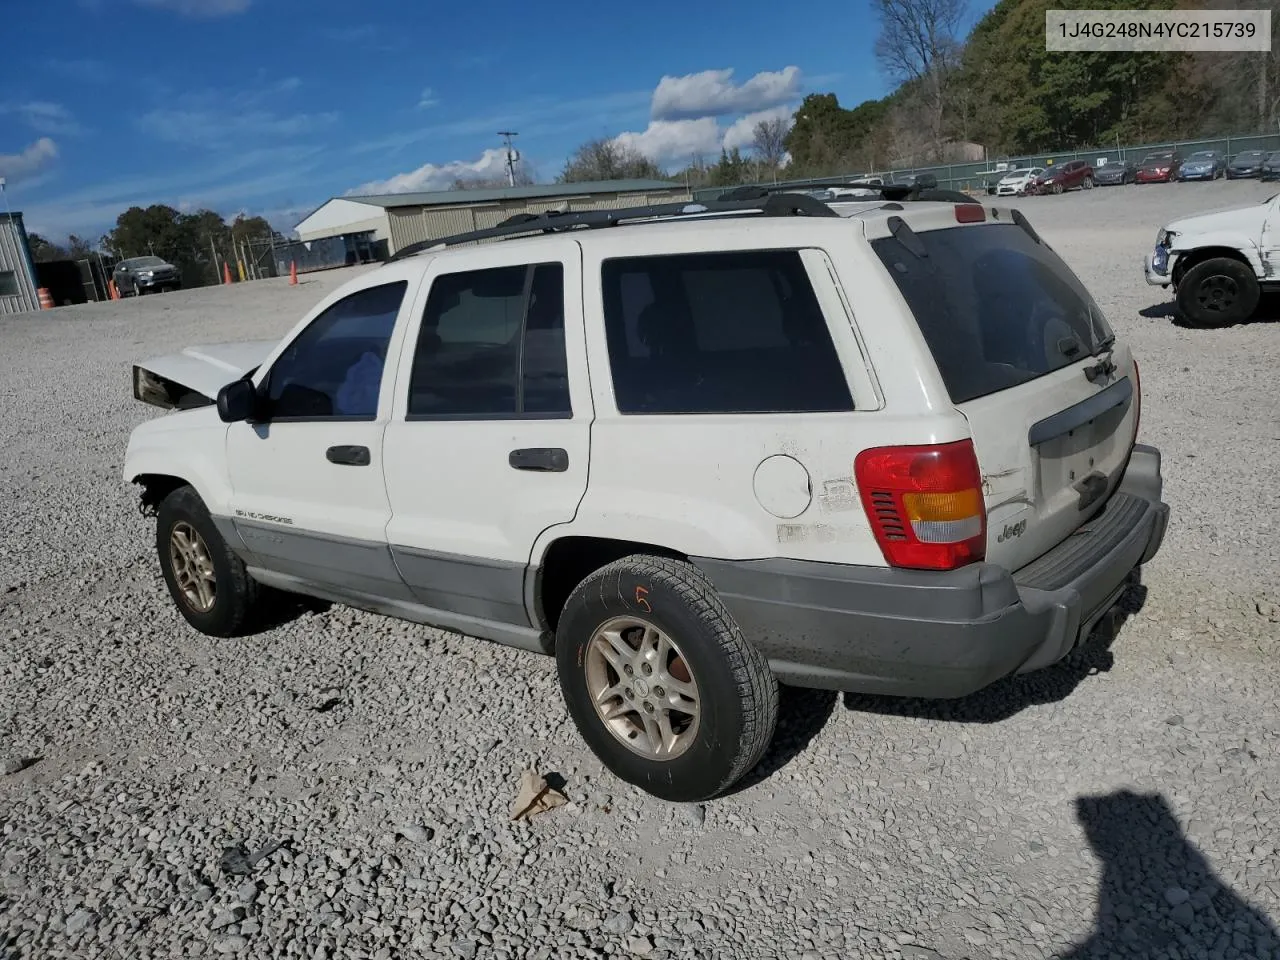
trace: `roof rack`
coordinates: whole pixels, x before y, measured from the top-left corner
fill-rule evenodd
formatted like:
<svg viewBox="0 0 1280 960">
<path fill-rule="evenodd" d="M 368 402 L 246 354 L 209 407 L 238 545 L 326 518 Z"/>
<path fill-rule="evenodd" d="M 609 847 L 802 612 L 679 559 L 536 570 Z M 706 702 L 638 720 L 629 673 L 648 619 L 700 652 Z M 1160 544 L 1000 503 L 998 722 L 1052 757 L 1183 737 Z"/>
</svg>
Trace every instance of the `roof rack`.
<svg viewBox="0 0 1280 960">
<path fill-rule="evenodd" d="M 912 184 L 879 184 L 855 180 L 845 182 L 816 184 L 810 187 L 786 186 L 749 186 L 739 187 L 720 195 L 719 200 L 724 201 L 765 197 L 780 191 L 790 192 L 803 190 L 857 189 L 878 192 L 883 200 L 894 202 L 901 201 L 936 201 L 956 203 L 980 203 L 981 201 L 962 192 Z M 838 202 L 841 198 L 835 200 L 825 202 Z M 859 198 L 848 198 L 853 201 Z"/>
<path fill-rule="evenodd" d="M 825 203 L 806 194 L 781 192 L 773 193 L 762 192 L 753 196 L 727 197 L 706 201 L 683 201 L 626 208 L 571 211 L 547 211 L 539 214 L 523 213 L 510 217 L 493 227 L 409 244 L 389 258 L 387 262 L 395 262 L 429 250 L 494 238 L 561 232 L 576 229 L 594 229 L 615 226 L 629 222 L 684 217 L 697 218 L 718 214 L 754 214 L 766 216 L 806 216 L 835 217 L 840 216 Z"/>
</svg>

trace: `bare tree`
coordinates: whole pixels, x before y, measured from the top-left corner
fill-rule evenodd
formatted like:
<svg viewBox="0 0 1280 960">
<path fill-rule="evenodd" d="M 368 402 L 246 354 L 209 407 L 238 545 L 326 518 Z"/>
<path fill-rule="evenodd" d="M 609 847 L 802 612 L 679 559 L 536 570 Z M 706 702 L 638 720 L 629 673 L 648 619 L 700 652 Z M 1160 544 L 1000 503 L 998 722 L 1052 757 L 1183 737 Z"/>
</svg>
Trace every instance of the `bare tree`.
<svg viewBox="0 0 1280 960">
<path fill-rule="evenodd" d="M 923 101 L 929 121 L 929 132 L 935 151 L 941 152 L 948 85 L 958 61 L 960 49 L 959 30 L 967 8 L 967 0 L 875 0 L 875 8 L 882 27 L 874 49 L 881 66 L 893 80 L 905 85 Z"/>
<path fill-rule="evenodd" d="M 635 148 L 607 138 L 601 138 L 584 144 L 577 149 L 568 161 L 559 178 L 561 183 L 624 179 L 665 179 L 665 174 L 654 162 L 645 157 Z"/>
<path fill-rule="evenodd" d="M 753 129 L 753 139 L 752 144 L 757 160 L 776 181 L 776 174 L 786 155 L 785 140 L 790 126 L 784 118 L 776 117 L 758 122 Z"/>
</svg>

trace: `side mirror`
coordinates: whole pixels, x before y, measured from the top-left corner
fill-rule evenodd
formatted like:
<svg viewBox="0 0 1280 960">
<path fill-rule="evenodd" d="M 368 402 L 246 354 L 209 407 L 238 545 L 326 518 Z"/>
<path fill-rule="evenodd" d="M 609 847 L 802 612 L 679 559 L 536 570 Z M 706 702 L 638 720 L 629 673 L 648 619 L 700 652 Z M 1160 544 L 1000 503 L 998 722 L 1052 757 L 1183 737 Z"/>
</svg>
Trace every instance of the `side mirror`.
<svg viewBox="0 0 1280 960">
<path fill-rule="evenodd" d="M 220 419 L 227 423 L 242 422 L 252 419 L 258 409 L 258 397 L 253 383 L 246 379 L 240 379 L 226 385 L 219 390 L 216 400 L 216 405 Z"/>
</svg>

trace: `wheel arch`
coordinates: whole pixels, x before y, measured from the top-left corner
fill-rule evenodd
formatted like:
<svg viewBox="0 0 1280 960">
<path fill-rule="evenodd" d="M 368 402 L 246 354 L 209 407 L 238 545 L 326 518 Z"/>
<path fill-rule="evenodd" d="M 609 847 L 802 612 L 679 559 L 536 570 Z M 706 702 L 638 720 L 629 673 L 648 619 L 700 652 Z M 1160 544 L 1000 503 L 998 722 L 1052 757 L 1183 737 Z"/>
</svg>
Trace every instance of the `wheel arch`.
<svg viewBox="0 0 1280 960">
<path fill-rule="evenodd" d="M 1224 258 L 1233 259 L 1248 266 L 1257 279 L 1261 274 L 1261 260 L 1254 245 L 1233 245 L 1225 239 L 1214 243 L 1198 246 L 1184 253 L 1179 253 L 1172 272 L 1171 277 L 1175 285 L 1179 284 L 1186 271 L 1199 264 L 1211 259 Z"/>
<path fill-rule="evenodd" d="M 574 534 L 559 537 L 547 544 L 528 579 L 526 602 L 536 625 L 553 635 L 566 602 L 577 585 L 597 570 L 615 561 L 634 554 L 654 555 L 687 562 L 688 556 L 682 552 L 660 544 L 635 540 Z"/>
</svg>

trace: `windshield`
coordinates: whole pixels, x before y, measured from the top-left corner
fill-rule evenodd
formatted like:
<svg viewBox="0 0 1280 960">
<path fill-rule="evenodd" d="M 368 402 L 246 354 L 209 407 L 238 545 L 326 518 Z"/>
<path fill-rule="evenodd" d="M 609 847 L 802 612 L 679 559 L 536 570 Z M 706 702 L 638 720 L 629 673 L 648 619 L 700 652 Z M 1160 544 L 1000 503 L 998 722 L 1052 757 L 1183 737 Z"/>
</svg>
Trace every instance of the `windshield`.
<svg viewBox="0 0 1280 960">
<path fill-rule="evenodd" d="M 1058 255 L 1015 224 L 935 229 L 916 234 L 927 256 L 917 256 L 895 236 L 874 240 L 871 244 L 915 316 L 953 402 L 958 404 L 1024 383 L 1077 362 L 1103 348 L 1112 333 L 1097 305 L 1076 276 Z"/>
<path fill-rule="evenodd" d="M 1152 166 L 1166 164 L 1170 162 L 1172 154 L 1158 154 L 1151 155 L 1144 159 L 1143 166 Z"/>
<path fill-rule="evenodd" d="M 164 266 L 166 263 L 163 259 L 153 256 L 145 256 L 124 261 L 124 265 L 130 268 L 140 268 Z"/>
<path fill-rule="evenodd" d="M 1263 155 L 1262 151 L 1248 151 L 1237 155 L 1236 162 L 1255 162 L 1261 159 Z"/>
</svg>

